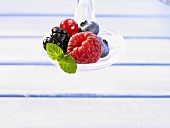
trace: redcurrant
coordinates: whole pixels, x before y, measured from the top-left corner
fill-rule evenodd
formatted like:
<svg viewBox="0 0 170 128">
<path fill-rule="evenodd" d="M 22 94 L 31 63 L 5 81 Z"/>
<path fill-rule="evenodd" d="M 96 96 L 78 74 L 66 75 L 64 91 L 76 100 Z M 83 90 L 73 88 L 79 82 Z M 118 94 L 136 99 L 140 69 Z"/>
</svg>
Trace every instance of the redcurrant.
<svg viewBox="0 0 170 128">
<path fill-rule="evenodd" d="M 76 33 L 78 32 L 78 23 L 73 19 L 69 19 L 71 18 L 63 20 L 60 24 L 60 28 L 61 28 L 67 31 L 67 33 L 71 36 Z"/>
</svg>

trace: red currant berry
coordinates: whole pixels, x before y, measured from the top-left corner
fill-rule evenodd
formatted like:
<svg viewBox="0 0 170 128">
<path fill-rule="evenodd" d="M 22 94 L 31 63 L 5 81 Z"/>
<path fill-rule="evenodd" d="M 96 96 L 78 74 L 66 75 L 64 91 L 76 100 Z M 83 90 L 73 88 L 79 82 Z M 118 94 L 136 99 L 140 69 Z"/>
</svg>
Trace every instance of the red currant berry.
<svg viewBox="0 0 170 128">
<path fill-rule="evenodd" d="M 60 28 L 61 28 L 67 31 L 67 33 L 71 36 L 76 33 L 78 32 L 78 23 L 73 19 L 69 19 L 71 18 L 63 20 L 60 24 Z"/>
</svg>

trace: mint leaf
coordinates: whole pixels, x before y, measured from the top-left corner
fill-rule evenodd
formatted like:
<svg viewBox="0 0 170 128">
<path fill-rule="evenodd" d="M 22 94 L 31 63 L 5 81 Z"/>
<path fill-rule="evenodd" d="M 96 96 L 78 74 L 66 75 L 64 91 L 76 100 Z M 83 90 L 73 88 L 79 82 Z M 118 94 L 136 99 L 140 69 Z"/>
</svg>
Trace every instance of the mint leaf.
<svg viewBox="0 0 170 128">
<path fill-rule="evenodd" d="M 60 67 L 63 71 L 71 74 L 72 73 L 76 73 L 77 67 L 76 62 L 72 56 L 68 55 L 67 55 L 63 57 L 59 62 Z"/>
<path fill-rule="evenodd" d="M 72 74 L 70 73 L 76 73 L 77 67 L 76 62 L 72 56 L 68 55 L 65 55 L 64 57 L 64 53 L 63 51 L 60 47 L 56 45 L 51 43 L 47 43 L 46 46 L 47 53 L 49 57 L 53 60 L 57 60 L 59 64 L 60 67 L 64 72 Z"/>
<path fill-rule="evenodd" d="M 60 61 L 64 56 L 63 50 L 58 46 L 54 44 L 50 43 L 47 43 L 46 46 L 47 53 L 49 57 L 53 60 L 55 60 Z"/>
</svg>

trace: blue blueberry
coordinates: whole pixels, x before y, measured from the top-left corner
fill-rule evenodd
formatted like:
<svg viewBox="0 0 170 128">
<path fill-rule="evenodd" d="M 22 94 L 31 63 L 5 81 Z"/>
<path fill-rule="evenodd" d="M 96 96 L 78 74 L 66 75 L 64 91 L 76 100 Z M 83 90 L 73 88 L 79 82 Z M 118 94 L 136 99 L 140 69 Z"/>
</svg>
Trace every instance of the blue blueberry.
<svg viewBox="0 0 170 128">
<path fill-rule="evenodd" d="M 79 31 L 80 32 L 90 31 L 96 35 L 98 35 L 99 31 L 99 26 L 96 22 L 92 21 L 89 22 L 86 20 L 80 24 Z"/>
<path fill-rule="evenodd" d="M 107 41 L 101 37 L 98 36 L 98 37 L 100 40 L 102 47 L 102 52 L 100 58 L 106 57 L 109 53 L 109 46 Z"/>
</svg>

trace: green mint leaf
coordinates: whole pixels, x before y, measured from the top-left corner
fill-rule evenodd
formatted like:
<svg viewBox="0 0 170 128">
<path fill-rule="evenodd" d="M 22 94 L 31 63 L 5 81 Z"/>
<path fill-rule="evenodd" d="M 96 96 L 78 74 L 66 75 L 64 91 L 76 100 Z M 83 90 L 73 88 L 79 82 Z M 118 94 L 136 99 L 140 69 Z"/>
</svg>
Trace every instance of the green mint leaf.
<svg viewBox="0 0 170 128">
<path fill-rule="evenodd" d="M 72 74 L 70 73 L 76 73 L 77 67 L 76 62 L 73 57 L 69 56 L 71 55 L 67 55 L 63 57 L 59 62 L 60 67 L 64 72 Z"/>
<path fill-rule="evenodd" d="M 68 55 L 64 56 L 64 52 L 63 51 L 60 47 L 56 45 L 51 43 L 47 43 L 46 46 L 47 53 L 49 57 L 53 60 L 57 60 L 59 64 L 60 67 L 64 72 L 72 74 L 70 73 L 76 73 L 77 67 L 76 62 L 72 56 Z"/>
<path fill-rule="evenodd" d="M 64 56 L 63 50 L 58 46 L 54 44 L 50 43 L 47 43 L 46 46 L 47 53 L 49 57 L 53 60 L 55 60 L 60 61 Z"/>
</svg>

